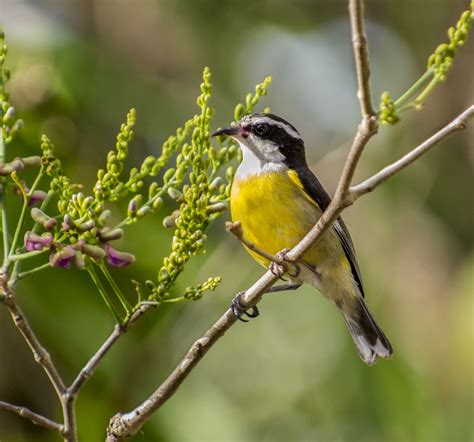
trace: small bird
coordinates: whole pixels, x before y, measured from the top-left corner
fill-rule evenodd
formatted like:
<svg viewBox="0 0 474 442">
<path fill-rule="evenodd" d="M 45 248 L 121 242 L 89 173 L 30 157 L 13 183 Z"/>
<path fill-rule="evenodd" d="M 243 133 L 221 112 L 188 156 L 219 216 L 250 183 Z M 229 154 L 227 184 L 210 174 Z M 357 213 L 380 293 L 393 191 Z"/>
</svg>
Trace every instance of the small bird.
<svg viewBox="0 0 474 442">
<path fill-rule="evenodd" d="M 296 245 L 310 231 L 332 199 L 309 168 L 306 161 L 304 141 L 294 126 L 282 118 L 270 113 L 258 113 L 244 118 L 228 127 L 217 131 L 211 136 L 230 136 L 240 144 L 243 158 L 236 172 L 232 187 L 230 203 L 232 220 L 240 223 L 244 240 L 269 254 L 275 255 Z M 338 218 L 317 244 L 296 262 L 298 271 L 288 275 L 289 283 L 271 288 L 269 292 L 295 289 L 306 283 L 314 287 L 339 309 L 347 325 L 362 360 L 369 365 L 375 364 L 377 357 L 388 358 L 393 354 L 392 346 L 369 312 L 365 302 L 361 276 L 352 240 L 347 228 L 342 219 Z M 242 320 L 242 314 L 253 317 L 259 315 L 256 307 L 247 309 L 240 304 L 240 294 L 233 301 L 232 308 L 237 317 Z M 273 263 L 246 247 L 254 259 L 266 268 Z"/>
</svg>

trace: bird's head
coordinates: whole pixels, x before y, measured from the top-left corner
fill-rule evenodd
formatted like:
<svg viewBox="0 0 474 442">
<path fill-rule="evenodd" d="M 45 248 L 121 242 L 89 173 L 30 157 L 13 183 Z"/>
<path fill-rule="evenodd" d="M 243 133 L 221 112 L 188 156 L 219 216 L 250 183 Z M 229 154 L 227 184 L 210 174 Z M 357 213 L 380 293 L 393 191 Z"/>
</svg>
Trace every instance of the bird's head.
<svg viewBox="0 0 474 442">
<path fill-rule="evenodd" d="M 246 149 L 252 154 L 256 156 L 263 165 L 271 163 L 292 168 L 305 163 L 304 143 L 296 128 L 291 124 L 282 118 L 273 114 L 267 113 L 259 113 L 249 116 L 245 116 L 238 122 L 232 123 L 229 127 L 221 129 L 212 134 L 212 136 L 223 135 L 230 136 L 240 143 L 245 157 Z"/>
</svg>

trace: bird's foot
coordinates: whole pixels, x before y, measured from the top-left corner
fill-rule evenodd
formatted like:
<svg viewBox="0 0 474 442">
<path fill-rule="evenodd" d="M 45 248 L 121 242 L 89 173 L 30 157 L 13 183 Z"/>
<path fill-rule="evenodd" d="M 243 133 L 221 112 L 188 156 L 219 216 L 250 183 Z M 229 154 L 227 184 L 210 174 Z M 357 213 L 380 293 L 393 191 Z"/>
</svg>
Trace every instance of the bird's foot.
<svg viewBox="0 0 474 442">
<path fill-rule="evenodd" d="M 292 260 L 287 257 L 287 253 L 291 250 L 287 248 L 279 252 L 276 256 L 279 262 L 271 262 L 269 268 L 270 271 L 276 276 L 283 280 L 282 275 L 286 273 L 292 278 L 298 277 L 301 271 L 300 267 Z"/>
<path fill-rule="evenodd" d="M 281 279 L 285 272 L 285 269 L 283 265 L 276 262 L 272 261 L 269 266 L 269 269 L 272 274 L 277 277 Z"/>
<path fill-rule="evenodd" d="M 245 293 L 245 291 L 241 291 L 234 297 L 232 301 L 231 306 L 232 311 L 237 318 L 238 319 L 243 322 L 248 322 L 250 321 L 242 316 L 246 315 L 249 318 L 255 318 L 259 316 L 259 309 L 255 306 L 247 307 L 241 304 L 241 298 Z"/>
</svg>

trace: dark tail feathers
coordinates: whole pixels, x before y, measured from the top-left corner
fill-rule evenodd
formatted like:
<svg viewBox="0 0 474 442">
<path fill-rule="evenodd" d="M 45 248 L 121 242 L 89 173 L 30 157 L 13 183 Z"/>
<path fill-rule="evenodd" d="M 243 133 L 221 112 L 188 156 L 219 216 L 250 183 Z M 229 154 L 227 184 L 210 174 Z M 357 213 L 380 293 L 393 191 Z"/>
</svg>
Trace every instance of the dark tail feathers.
<svg viewBox="0 0 474 442">
<path fill-rule="evenodd" d="M 341 311 L 357 348 L 359 355 L 366 364 L 371 365 L 376 362 L 377 357 L 388 358 L 392 356 L 393 352 L 392 346 L 369 312 L 363 298 L 358 298 L 357 307 L 349 312 Z"/>
</svg>

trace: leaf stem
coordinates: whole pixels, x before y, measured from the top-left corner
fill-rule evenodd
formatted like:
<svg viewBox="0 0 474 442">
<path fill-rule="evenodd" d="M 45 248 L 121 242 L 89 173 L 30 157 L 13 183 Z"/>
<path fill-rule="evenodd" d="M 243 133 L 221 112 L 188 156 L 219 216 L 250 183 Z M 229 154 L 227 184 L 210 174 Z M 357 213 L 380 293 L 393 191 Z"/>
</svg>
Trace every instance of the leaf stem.
<svg viewBox="0 0 474 442">
<path fill-rule="evenodd" d="M 2 177 L 2 183 L 0 186 L 0 195 L 1 217 L 2 231 L 3 235 L 3 239 L 4 261 L 6 261 L 9 254 L 9 240 L 8 231 L 7 214 L 5 205 L 6 199 L 6 179 Z M 4 138 L 4 130 L 3 125 L 0 128 L 0 166 L 5 162 L 6 154 L 6 144 Z M 0 106 L 0 118 L 4 119 L 3 118 L 3 111 Z M 0 80 L 3 80 L 2 76 L 3 72 L 0 72 Z M 3 81 L 1 81 L 0 86 L 3 86 Z"/>
<path fill-rule="evenodd" d="M 10 262 L 23 260 L 36 256 L 40 255 L 50 250 L 46 248 L 42 250 L 34 250 L 34 251 L 17 254 L 9 255 L 8 259 Z"/>
<path fill-rule="evenodd" d="M 17 279 L 23 279 L 32 274 L 46 269 L 49 268 L 51 268 L 51 266 L 49 262 L 46 263 L 41 265 L 37 267 L 35 267 L 29 270 L 27 270 L 18 274 Z"/>
<path fill-rule="evenodd" d="M 103 260 L 98 266 L 101 270 L 103 274 L 119 300 L 126 312 L 128 316 L 132 310 L 132 307 L 127 300 L 113 278 Z"/>
<path fill-rule="evenodd" d="M 435 76 L 428 85 L 420 94 L 414 101 L 415 106 L 417 106 L 421 105 L 426 98 L 437 85 L 441 80 L 438 76 Z"/>
<path fill-rule="evenodd" d="M 405 105 L 408 100 L 414 95 L 424 86 L 434 73 L 433 69 L 428 69 L 405 93 L 394 102 L 395 107 L 398 109 Z"/>
<path fill-rule="evenodd" d="M 5 181 L 1 184 L 0 197 L 1 215 L 1 219 L 3 238 L 4 262 L 6 262 L 9 254 L 9 240 L 8 229 L 7 214 L 5 204 L 6 190 Z M 0 145 L 2 142 L 0 139 Z"/>
<path fill-rule="evenodd" d="M 11 244 L 11 248 L 10 253 L 14 253 L 16 248 L 21 231 L 24 223 L 24 219 L 28 208 L 28 204 L 31 197 L 33 193 L 36 189 L 43 175 L 42 169 L 41 168 L 31 188 L 28 193 L 26 193 L 22 184 L 17 177 L 16 173 L 12 173 L 12 178 L 20 190 L 22 194 L 23 198 L 23 203 L 21 211 L 15 231 L 13 239 Z"/>
<path fill-rule="evenodd" d="M 122 323 L 122 319 L 116 310 L 108 295 L 93 266 L 94 265 L 87 265 L 86 269 L 91 277 L 98 290 L 107 306 L 112 313 L 118 324 Z"/>
</svg>

